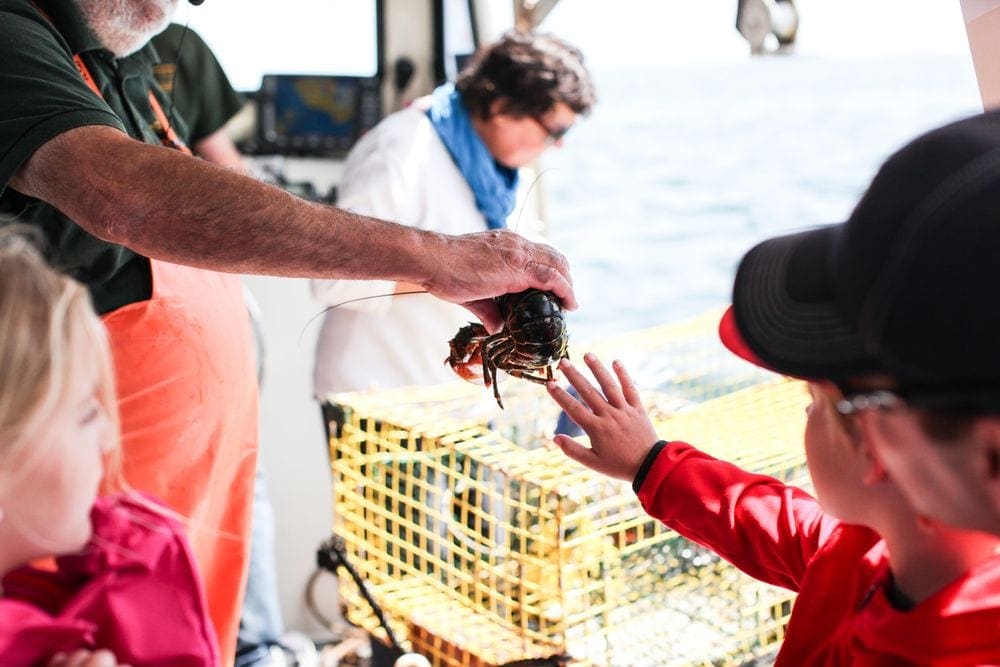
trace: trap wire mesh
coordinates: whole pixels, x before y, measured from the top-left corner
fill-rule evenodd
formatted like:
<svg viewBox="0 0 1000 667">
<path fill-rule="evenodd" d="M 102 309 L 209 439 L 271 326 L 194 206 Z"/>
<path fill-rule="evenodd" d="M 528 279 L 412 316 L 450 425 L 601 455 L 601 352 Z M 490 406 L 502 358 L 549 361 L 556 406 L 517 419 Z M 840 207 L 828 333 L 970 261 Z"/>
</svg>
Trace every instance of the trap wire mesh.
<svg viewBox="0 0 1000 667">
<path fill-rule="evenodd" d="M 348 555 L 389 620 L 394 633 L 438 666 L 483 667 L 561 656 L 574 665 L 637 667 L 660 665 L 736 665 L 768 660 L 780 644 L 793 599 L 791 592 L 761 584 L 646 515 L 628 484 L 595 474 L 565 457 L 550 441 L 560 411 L 539 385 L 510 379 L 500 386 L 507 410 L 499 411 L 490 391 L 466 383 L 330 396 L 335 412 L 330 445 L 336 533 L 345 539 Z M 628 334 L 587 346 L 605 361 L 620 357 L 633 374 L 661 437 L 686 441 L 715 456 L 798 485 L 808 483 L 801 443 L 807 394 L 802 384 L 762 371 L 728 353 L 716 338 L 717 311 L 691 321 Z M 384 639 L 385 635 L 353 581 L 342 572 L 340 585 L 348 619 Z"/>
</svg>

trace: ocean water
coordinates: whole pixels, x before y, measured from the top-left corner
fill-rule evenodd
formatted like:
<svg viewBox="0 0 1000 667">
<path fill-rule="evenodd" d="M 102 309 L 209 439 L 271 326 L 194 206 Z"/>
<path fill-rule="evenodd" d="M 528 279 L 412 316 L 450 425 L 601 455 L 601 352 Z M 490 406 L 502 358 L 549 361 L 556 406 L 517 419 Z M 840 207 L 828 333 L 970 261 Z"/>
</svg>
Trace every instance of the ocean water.
<svg viewBox="0 0 1000 667">
<path fill-rule="evenodd" d="M 982 110 L 970 58 L 957 56 L 869 60 L 826 60 L 793 55 L 750 59 L 734 64 L 641 71 L 594 72 L 600 100 L 593 112 L 568 134 L 563 148 L 543 155 L 540 183 L 544 193 L 549 236 L 571 262 L 580 309 L 568 315 L 572 340 L 580 342 L 684 319 L 727 302 L 738 260 L 756 242 L 774 235 L 845 219 L 882 161 L 911 138 L 942 123 Z"/>
</svg>

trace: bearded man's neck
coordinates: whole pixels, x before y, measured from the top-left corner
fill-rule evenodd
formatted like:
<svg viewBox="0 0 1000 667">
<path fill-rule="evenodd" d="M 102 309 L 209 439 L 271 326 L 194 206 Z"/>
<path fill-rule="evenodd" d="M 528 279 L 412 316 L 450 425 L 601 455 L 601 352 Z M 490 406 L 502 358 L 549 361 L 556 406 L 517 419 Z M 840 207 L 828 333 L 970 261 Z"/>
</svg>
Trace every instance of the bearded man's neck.
<svg viewBox="0 0 1000 667">
<path fill-rule="evenodd" d="M 165 29 L 176 8 L 177 0 L 74 0 L 87 24 L 101 43 L 117 57 L 124 57 L 138 51 L 155 35 Z"/>
</svg>

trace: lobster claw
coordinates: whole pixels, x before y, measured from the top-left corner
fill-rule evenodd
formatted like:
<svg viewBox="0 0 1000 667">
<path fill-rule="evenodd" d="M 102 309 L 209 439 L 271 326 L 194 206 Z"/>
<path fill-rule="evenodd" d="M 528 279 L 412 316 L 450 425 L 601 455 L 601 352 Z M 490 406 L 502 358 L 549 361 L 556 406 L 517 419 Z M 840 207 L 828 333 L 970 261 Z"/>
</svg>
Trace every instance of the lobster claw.
<svg viewBox="0 0 1000 667">
<path fill-rule="evenodd" d="M 491 384 L 489 377 L 483 374 L 482 343 L 489 335 L 485 327 L 477 323 L 470 323 L 461 328 L 449 343 L 450 354 L 443 362 L 449 364 L 458 376 L 472 383 L 488 386 Z"/>
</svg>

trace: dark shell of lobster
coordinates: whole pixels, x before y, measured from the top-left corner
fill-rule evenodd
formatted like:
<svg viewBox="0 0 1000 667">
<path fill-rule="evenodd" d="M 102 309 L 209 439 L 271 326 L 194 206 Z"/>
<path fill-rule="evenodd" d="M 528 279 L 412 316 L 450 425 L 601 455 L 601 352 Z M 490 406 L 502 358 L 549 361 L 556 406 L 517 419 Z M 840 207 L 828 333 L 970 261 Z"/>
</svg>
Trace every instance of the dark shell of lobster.
<svg viewBox="0 0 1000 667">
<path fill-rule="evenodd" d="M 568 333 L 561 304 L 552 293 L 530 288 L 522 292 L 504 295 L 496 299 L 504 324 L 500 332 L 491 336 L 481 324 L 471 323 L 461 328 L 450 342 L 450 354 L 445 360 L 461 378 L 474 382 L 481 380 L 488 386 L 492 385 L 498 405 L 503 407 L 496 381 L 497 370 L 502 370 L 513 376 L 543 384 L 553 377 L 551 365 L 568 356 Z"/>
</svg>

